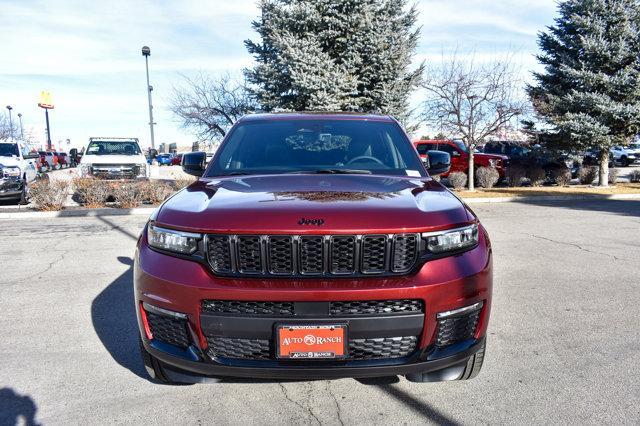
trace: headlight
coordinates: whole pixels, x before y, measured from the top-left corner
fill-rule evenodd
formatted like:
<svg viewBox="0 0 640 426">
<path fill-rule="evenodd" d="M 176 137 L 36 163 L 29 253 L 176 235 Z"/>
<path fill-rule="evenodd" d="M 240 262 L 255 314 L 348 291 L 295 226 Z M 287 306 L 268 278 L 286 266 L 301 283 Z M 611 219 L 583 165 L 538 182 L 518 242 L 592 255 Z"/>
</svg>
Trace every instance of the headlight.
<svg viewBox="0 0 640 426">
<path fill-rule="evenodd" d="M 153 225 L 149 225 L 147 229 L 147 237 L 150 246 L 163 250 L 184 254 L 192 254 L 197 250 L 198 242 L 202 237 L 200 234 L 189 233 L 157 227 Z"/>
<path fill-rule="evenodd" d="M 138 167 L 139 172 L 138 173 L 139 176 L 146 176 L 146 164 L 139 164 Z"/>
<path fill-rule="evenodd" d="M 478 224 L 474 224 L 466 227 L 437 232 L 423 233 L 422 235 L 426 242 L 427 250 L 432 253 L 441 253 L 458 250 L 475 246 L 478 242 Z"/>
<path fill-rule="evenodd" d="M 19 177 L 21 174 L 21 172 L 19 168 L 17 167 L 4 167 L 3 172 L 4 170 L 4 176 L 9 177 Z"/>
<path fill-rule="evenodd" d="M 90 174 L 91 174 L 91 165 L 89 164 L 82 164 L 81 162 L 80 167 L 80 172 L 82 176 L 86 176 Z"/>
</svg>

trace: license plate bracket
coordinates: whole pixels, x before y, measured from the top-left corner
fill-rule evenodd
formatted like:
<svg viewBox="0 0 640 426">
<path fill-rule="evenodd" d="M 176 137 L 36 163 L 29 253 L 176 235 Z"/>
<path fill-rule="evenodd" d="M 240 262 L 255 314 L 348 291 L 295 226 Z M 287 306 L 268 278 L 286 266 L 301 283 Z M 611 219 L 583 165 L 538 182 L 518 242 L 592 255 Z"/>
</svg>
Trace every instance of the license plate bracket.
<svg viewBox="0 0 640 426">
<path fill-rule="evenodd" d="M 346 358 L 348 354 L 348 329 L 347 324 L 317 324 L 280 324 L 276 325 L 276 356 L 280 359 L 339 359 Z"/>
</svg>

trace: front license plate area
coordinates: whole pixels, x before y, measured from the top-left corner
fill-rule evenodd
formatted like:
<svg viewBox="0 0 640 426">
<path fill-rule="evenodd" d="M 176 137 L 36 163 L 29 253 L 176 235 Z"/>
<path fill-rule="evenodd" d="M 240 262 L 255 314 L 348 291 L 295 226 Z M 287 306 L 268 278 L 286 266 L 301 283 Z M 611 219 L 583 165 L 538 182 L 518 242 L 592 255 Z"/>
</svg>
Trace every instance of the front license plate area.
<svg viewBox="0 0 640 426">
<path fill-rule="evenodd" d="M 276 339 L 277 357 L 283 359 L 338 359 L 347 357 L 347 328 L 346 324 L 319 324 L 289 325 L 284 324 L 276 326 Z"/>
</svg>

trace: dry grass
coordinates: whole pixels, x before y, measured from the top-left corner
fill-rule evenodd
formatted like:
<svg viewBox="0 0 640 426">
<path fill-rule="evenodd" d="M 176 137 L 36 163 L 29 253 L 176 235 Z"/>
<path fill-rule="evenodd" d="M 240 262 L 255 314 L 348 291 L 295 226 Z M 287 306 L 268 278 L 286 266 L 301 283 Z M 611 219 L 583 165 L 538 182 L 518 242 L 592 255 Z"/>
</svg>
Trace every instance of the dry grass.
<svg viewBox="0 0 640 426">
<path fill-rule="evenodd" d="M 600 187 L 585 185 L 536 187 L 501 188 L 481 189 L 473 192 L 465 191 L 456 191 L 456 194 L 463 198 L 484 198 L 507 197 L 549 196 L 588 195 L 636 194 L 640 192 L 640 183 L 618 183 L 614 186 L 606 187 Z"/>
<path fill-rule="evenodd" d="M 33 208 L 37 210 L 48 211 L 57 211 L 63 209 L 67 198 L 69 186 L 68 181 L 57 181 L 41 180 L 31 184 L 30 189 L 31 203 Z"/>
</svg>

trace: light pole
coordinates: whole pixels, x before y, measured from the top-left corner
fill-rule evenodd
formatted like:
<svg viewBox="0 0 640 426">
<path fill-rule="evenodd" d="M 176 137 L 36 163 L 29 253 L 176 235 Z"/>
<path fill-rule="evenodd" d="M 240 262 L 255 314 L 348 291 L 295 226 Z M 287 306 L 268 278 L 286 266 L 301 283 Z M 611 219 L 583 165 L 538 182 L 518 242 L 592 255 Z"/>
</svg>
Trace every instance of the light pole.
<svg viewBox="0 0 640 426">
<path fill-rule="evenodd" d="M 149 116 L 149 120 L 151 141 L 151 145 L 152 149 L 155 149 L 153 122 L 153 115 L 152 108 L 153 110 L 152 101 L 152 92 L 153 88 L 150 84 L 149 79 L 149 75 L 148 58 L 150 55 L 150 48 L 147 46 L 142 46 L 142 54 L 145 58 L 146 70 L 147 88 L 148 96 Z"/>
<path fill-rule="evenodd" d="M 13 108 L 9 105 L 6 106 L 9 114 L 10 134 L 11 141 L 13 141 L 13 132 L 12 117 L 11 112 Z"/>
<path fill-rule="evenodd" d="M 20 127 L 21 140 L 25 141 L 24 140 L 23 128 L 22 117 L 22 113 L 19 113 L 17 114 L 19 119 Z"/>
</svg>

